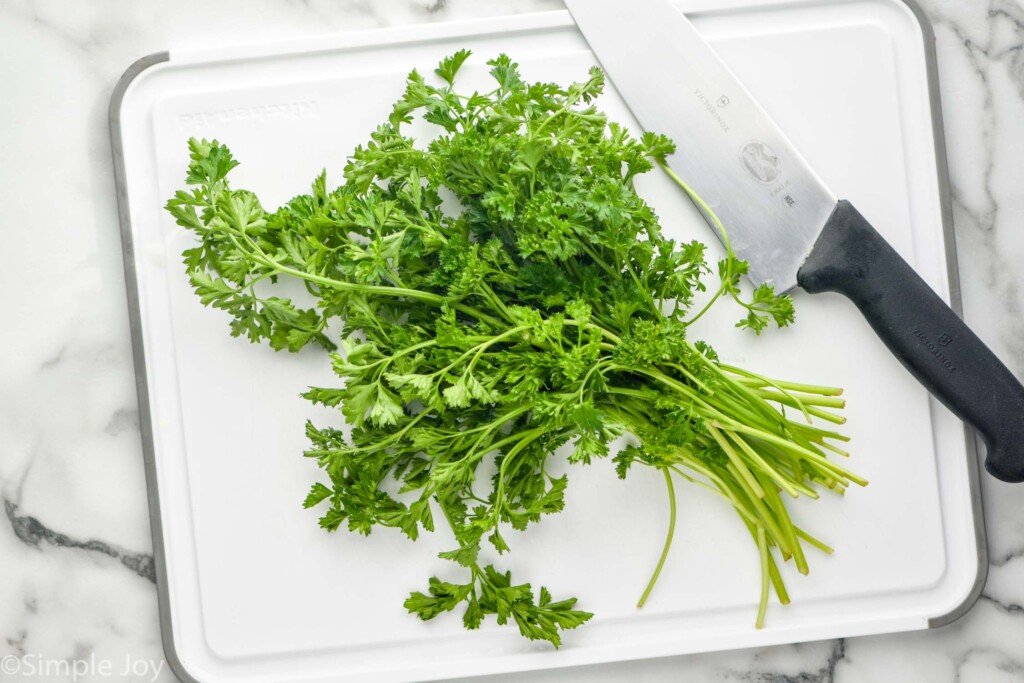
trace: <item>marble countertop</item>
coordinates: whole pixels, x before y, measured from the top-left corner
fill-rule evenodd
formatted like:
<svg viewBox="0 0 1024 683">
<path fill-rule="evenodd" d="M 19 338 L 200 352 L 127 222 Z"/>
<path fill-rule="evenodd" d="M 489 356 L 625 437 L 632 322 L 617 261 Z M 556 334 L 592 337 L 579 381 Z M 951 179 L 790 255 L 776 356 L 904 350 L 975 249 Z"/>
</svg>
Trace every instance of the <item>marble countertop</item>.
<svg viewBox="0 0 1024 683">
<path fill-rule="evenodd" d="M 560 8 L 560 0 L 223 0 L 130 1 L 0 0 L 0 81 L 7 95 L 0 106 L 0 193 L 5 209 L 0 220 L 5 257 L 0 275 L 2 334 L 0 361 L 0 491 L 7 520 L 0 527 L 0 669 L 12 660 L 94 661 L 86 680 L 173 681 L 162 655 L 121 254 L 107 126 L 107 106 L 114 83 L 134 59 L 159 50 L 287 38 L 372 27 Z M 1024 244 L 1024 0 L 919 0 L 935 24 L 964 304 L 967 321 L 1019 377 L 1024 372 Z M 608 665 L 577 671 L 581 679 L 595 682 L 707 680 L 809 683 L 877 681 L 912 683 L 1024 681 L 1024 488 L 985 478 L 983 488 L 991 568 L 983 596 L 968 614 L 950 626 L 935 630 Z M 68 669 L 20 679 L 4 667 L 0 679 L 60 681 L 75 677 Z M 504 677 L 495 681 L 554 681 L 566 677 L 565 671 Z"/>
</svg>

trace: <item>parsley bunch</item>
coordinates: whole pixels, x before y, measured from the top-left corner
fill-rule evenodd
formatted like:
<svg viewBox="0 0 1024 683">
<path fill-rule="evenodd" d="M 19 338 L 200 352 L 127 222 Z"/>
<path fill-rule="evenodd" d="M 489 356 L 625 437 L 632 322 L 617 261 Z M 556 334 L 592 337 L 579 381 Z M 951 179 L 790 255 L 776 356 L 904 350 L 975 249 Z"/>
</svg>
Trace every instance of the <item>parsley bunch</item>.
<svg viewBox="0 0 1024 683">
<path fill-rule="evenodd" d="M 542 587 L 536 591 L 484 561 L 485 554 L 509 552 L 506 536 L 563 509 L 568 476 L 554 474 L 559 459 L 583 465 L 610 457 L 620 478 L 639 466 L 661 470 L 669 493 L 670 532 L 641 604 L 648 598 L 667 557 L 675 524 L 675 480 L 682 479 L 708 488 L 733 506 L 759 549 L 763 576 L 757 626 L 762 624 L 771 585 L 782 603 L 788 602 L 776 556 L 807 572 L 803 543 L 831 550 L 790 521 L 784 496 L 816 498 L 819 486 L 841 492 L 851 482 L 866 483 L 827 457 L 845 437 L 820 425 L 841 422 L 839 390 L 773 380 L 721 362 L 708 344 L 688 337 L 688 326 L 724 294 L 745 309 L 740 325 L 759 332 L 772 321 L 783 326 L 793 321 L 792 302 L 762 285 L 746 300 L 739 283 L 747 265 L 730 254 L 718 266 L 718 286 L 703 310 L 691 311 L 710 271 L 702 243 L 667 240 L 653 211 L 634 189 L 634 177 L 662 165 L 675 145 L 653 132 L 635 138 L 592 105 L 605 83 L 600 69 L 572 86 L 524 82 L 506 55 L 488 62 L 496 87 L 487 93 L 458 94 L 452 84 L 469 51 L 460 51 L 439 64 L 435 86 L 414 70 L 390 117 L 349 157 L 342 186 L 329 191 L 324 173 L 302 194 L 275 211 L 266 211 L 253 193 L 231 187 L 226 178 L 237 163 L 222 143 L 190 140 L 189 186 L 166 204 L 178 224 L 194 233 L 199 243 L 183 253 L 188 275 L 201 301 L 231 315 L 231 334 L 294 352 L 311 344 L 327 349 L 341 385 L 313 388 L 303 395 L 312 402 L 340 408 L 351 431 L 306 424 L 309 451 L 326 476 L 306 497 L 306 507 L 324 506 L 320 526 L 369 534 L 375 526 L 396 528 L 413 540 L 442 520 L 454 532 L 455 544 L 440 556 L 465 568 L 461 584 L 431 578 L 425 592 L 412 592 L 404 606 L 424 620 L 460 608 L 465 627 L 475 630 L 489 614 L 502 624 L 513 621 L 524 637 L 561 644 L 561 631 L 577 627 L 593 616 Z M 439 132 L 427 145 L 404 133 L 417 114 Z M 273 295 L 279 279 L 295 280 L 306 288 L 301 302 Z M 800 412 L 802 421 L 787 418 L 785 406 Z"/>
</svg>

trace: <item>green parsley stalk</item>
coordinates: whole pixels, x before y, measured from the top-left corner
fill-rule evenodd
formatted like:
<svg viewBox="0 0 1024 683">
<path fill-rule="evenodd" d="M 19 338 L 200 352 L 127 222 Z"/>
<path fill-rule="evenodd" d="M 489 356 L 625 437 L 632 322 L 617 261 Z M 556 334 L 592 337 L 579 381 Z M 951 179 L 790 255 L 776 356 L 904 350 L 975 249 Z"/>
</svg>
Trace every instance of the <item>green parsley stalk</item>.
<svg viewBox="0 0 1024 683">
<path fill-rule="evenodd" d="M 721 362 L 708 343 L 690 338 L 689 326 L 724 296 L 743 308 L 740 326 L 756 332 L 793 321 L 792 301 L 763 284 L 746 297 L 740 282 L 748 267 L 730 251 L 719 263 L 716 290 L 707 293 L 705 246 L 666 239 L 654 213 L 634 188 L 634 178 L 659 165 L 711 216 L 701 199 L 664 163 L 674 143 L 652 132 L 635 138 L 592 105 L 605 83 L 600 69 L 568 87 L 523 81 L 514 62 L 503 55 L 487 63 L 496 85 L 489 93 L 459 94 L 454 87 L 455 74 L 470 54 L 463 50 L 440 62 L 436 86 L 414 71 L 392 113 L 348 159 L 342 185 L 330 191 L 322 173 L 306 193 L 270 213 L 252 192 L 230 187 L 227 176 L 237 163 L 222 143 L 191 139 L 187 184 L 166 205 L 178 223 L 198 239 L 183 255 L 188 276 L 202 303 L 229 313 L 231 334 L 294 352 L 311 345 L 326 349 L 342 386 L 309 388 L 306 399 L 340 409 L 351 431 L 306 424 L 309 451 L 327 479 L 313 485 L 304 505 L 324 506 L 320 526 L 369 534 L 374 527 L 395 527 L 414 540 L 440 516 L 455 535 L 453 548 L 439 555 L 464 569 L 461 583 L 430 578 L 426 592 L 412 591 L 404 607 L 424 620 L 461 607 L 465 627 L 477 629 L 488 615 L 516 626 L 523 636 L 560 645 L 563 632 L 592 618 L 572 598 L 558 599 L 495 568 L 489 556 L 509 552 L 506 536 L 563 509 L 568 477 L 561 466 L 610 458 L 620 478 L 638 466 L 660 470 L 668 492 L 669 531 L 639 605 L 646 603 L 666 565 L 676 524 L 676 481 L 686 481 L 713 492 L 734 509 L 758 548 L 762 579 L 756 626 L 762 626 L 770 592 L 788 603 L 779 560 L 808 573 L 804 543 L 830 554 L 832 549 L 792 522 L 785 500 L 867 483 L 832 459 L 846 438 L 829 425 L 842 425 L 840 389 L 777 380 Z M 439 135 L 422 145 L 403 133 L 418 113 Z M 273 294 L 282 278 L 303 284 L 303 303 Z"/>
</svg>

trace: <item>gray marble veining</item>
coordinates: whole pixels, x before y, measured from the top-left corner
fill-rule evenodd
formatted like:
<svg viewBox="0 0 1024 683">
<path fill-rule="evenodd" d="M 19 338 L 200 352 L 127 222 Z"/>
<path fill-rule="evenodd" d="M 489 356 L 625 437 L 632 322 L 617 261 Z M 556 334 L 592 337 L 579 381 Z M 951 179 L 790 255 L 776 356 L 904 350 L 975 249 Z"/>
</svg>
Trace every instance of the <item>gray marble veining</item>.
<svg viewBox="0 0 1024 683">
<path fill-rule="evenodd" d="M 152 554 L 127 552 L 102 541 L 96 540 L 78 540 L 48 528 L 33 516 L 19 514 L 19 506 L 8 500 L 3 500 L 7 519 L 16 537 L 27 546 L 42 549 L 41 543 L 60 548 L 77 549 L 110 557 L 120 562 L 124 567 L 151 582 L 156 581 Z"/>
<path fill-rule="evenodd" d="M 0 656 L 33 654 L 54 659 L 104 658 L 113 662 L 162 661 L 116 213 L 106 126 L 106 105 L 114 82 L 133 59 L 156 50 L 297 37 L 326 32 L 559 8 L 558 0 L 276 0 L 258 4 L 240 0 L 137 3 L 128 1 L 0 0 L 0 80 L 6 95 L 0 106 L 0 194 L 5 208 L 0 221 L 6 256 L 0 275 L 3 351 L 0 355 L 0 491 L 6 514 L 0 521 Z M 969 322 L 1019 376 L 1024 371 L 1024 238 L 1024 0 L 920 0 L 935 23 L 965 310 Z M 587 681 L 750 681 L 764 683 L 1024 681 L 1024 489 L 985 478 L 984 495 L 992 566 L 983 598 L 963 619 L 937 630 L 592 667 L 577 672 Z M 507 681 L 561 681 L 564 671 L 501 677 Z M 164 666 L 151 676 L 138 673 L 126 680 L 174 680 Z"/>
</svg>

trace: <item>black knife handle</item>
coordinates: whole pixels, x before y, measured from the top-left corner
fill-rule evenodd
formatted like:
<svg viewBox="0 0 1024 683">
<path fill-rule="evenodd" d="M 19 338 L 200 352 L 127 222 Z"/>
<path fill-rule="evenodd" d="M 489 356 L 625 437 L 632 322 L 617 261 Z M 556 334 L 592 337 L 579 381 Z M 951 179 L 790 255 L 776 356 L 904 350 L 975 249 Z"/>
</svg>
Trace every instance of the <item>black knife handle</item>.
<svg viewBox="0 0 1024 683">
<path fill-rule="evenodd" d="M 1024 482 L 1024 387 L 998 358 L 939 297 L 848 201 L 840 201 L 797 276 L 800 286 L 810 293 L 833 291 L 847 296 L 860 310 L 881 339 L 910 372 L 946 406 L 981 434 L 987 446 L 986 469 L 997 478 L 1009 482 Z"/>
</svg>

